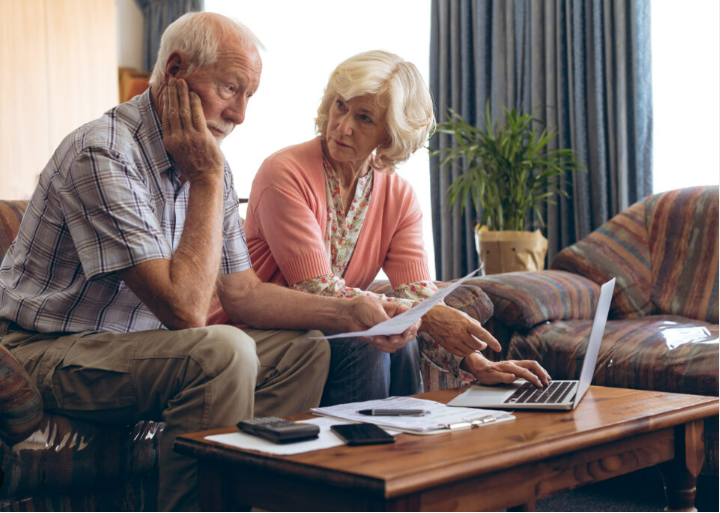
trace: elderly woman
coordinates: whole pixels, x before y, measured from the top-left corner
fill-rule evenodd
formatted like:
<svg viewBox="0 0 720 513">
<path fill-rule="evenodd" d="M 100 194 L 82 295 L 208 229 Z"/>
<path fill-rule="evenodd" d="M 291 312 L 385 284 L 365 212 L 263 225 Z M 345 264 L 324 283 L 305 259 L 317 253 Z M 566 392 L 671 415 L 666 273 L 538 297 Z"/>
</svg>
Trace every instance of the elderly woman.
<svg viewBox="0 0 720 513">
<path fill-rule="evenodd" d="M 435 121 L 430 94 L 415 66 L 386 51 L 369 51 L 350 58 L 338 66 L 331 75 L 315 120 L 319 138 L 278 151 L 263 163 L 253 183 L 245 227 L 252 264 L 259 278 L 313 294 L 350 298 L 359 295 L 375 296 L 387 301 L 401 301 L 412 307 L 437 291 L 430 277 L 421 231 L 421 210 L 410 185 L 392 171 L 425 144 Z M 396 352 L 358 340 L 331 340 L 331 367 L 322 405 L 422 392 L 417 341 L 412 341 Z M 477 351 L 488 346 L 499 351 L 499 343 L 472 318 L 440 303 L 423 316 L 420 330 L 429 336 L 423 337 L 425 354 L 445 369 L 465 379 L 476 379 L 485 384 L 511 381 L 520 376 L 539 386 L 548 385 L 550 377 L 535 361 L 490 362 Z M 393 298 L 374 294 L 366 290 L 382 267 L 393 286 Z"/>
</svg>

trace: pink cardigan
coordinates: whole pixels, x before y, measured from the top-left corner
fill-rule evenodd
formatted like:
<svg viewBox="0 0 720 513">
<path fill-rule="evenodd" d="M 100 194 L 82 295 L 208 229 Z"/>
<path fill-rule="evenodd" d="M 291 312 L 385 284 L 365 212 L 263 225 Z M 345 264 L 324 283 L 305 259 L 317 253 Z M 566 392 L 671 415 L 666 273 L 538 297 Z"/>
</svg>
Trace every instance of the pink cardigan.
<svg viewBox="0 0 720 513">
<path fill-rule="evenodd" d="M 320 139 L 316 139 L 280 150 L 265 160 L 253 181 L 245 225 L 248 248 L 254 270 L 261 280 L 287 285 L 332 273 L 324 243 L 327 215 L 325 180 Z M 382 267 L 394 287 L 431 278 L 423 245 L 420 207 L 410 185 L 397 175 L 374 171 L 373 186 L 369 208 L 354 252 L 344 277 L 347 286 L 367 289 Z"/>
</svg>

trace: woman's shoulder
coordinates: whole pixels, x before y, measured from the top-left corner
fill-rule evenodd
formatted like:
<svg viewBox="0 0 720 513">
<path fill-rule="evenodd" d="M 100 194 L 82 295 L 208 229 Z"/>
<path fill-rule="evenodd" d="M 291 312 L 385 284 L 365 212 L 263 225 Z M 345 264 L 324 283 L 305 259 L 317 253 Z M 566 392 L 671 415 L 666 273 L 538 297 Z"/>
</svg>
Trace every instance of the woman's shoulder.
<svg viewBox="0 0 720 513">
<path fill-rule="evenodd" d="M 308 141 L 283 148 L 277 151 L 265 159 L 260 169 L 267 167 L 274 168 L 280 166 L 302 167 L 303 168 L 315 162 L 321 163 L 321 147 L 319 138 L 315 138 Z"/>
<path fill-rule="evenodd" d="M 376 200 L 376 207 L 381 208 L 383 212 L 382 216 L 396 219 L 398 223 L 402 223 L 409 218 L 414 218 L 420 214 L 420 207 L 415 193 L 410 182 L 396 173 L 390 174 L 376 171 L 374 178 L 373 193 Z"/>
<path fill-rule="evenodd" d="M 388 197 L 395 198 L 401 198 L 411 200 L 415 195 L 412 186 L 409 181 L 402 177 L 396 172 L 391 174 L 383 171 L 376 171 L 373 179 L 376 187 L 385 191 L 385 193 Z"/>
</svg>

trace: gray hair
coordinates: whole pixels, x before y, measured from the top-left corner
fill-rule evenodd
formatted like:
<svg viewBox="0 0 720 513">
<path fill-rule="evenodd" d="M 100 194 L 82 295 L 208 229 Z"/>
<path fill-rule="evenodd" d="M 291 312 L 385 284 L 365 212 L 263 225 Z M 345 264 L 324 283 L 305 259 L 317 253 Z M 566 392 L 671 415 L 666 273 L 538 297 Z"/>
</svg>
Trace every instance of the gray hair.
<svg viewBox="0 0 720 513">
<path fill-rule="evenodd" d="M 405 161 L 417 150 L 426 144 L 429 132 L 436 126 L 431 95 L 416 66 L 389 52 L 378 50 L 358 54 L 341 63 L 331 74 L 315 119 L 316 130 L 324 139 L 327 135 L 328 114 L 336 94 L 347 100 L 368 94 L 374 95 L 379 106 L 387 109 L 387 129 L 390 140 L 389 144 L 383 144 L 376 149 L 376 159 L 391 172 L 399 164 Z"/>
<path fill-rule="evenodd" d="M 162 36 L 156 63 L 149 81 L 151 86 L 160 86 L 163 82 L 167 61 L 173 51 L 180 51 L 189 59 L 189 72 L 216 64 L 220 46 L 227 37 L 236 37 L 244 45 L 264 49 L 262 44 L 249 28 L 237 21 L 216 13 L 200 12 L 191 12 L 183 15 L 167 27 Z"/>
</svg>

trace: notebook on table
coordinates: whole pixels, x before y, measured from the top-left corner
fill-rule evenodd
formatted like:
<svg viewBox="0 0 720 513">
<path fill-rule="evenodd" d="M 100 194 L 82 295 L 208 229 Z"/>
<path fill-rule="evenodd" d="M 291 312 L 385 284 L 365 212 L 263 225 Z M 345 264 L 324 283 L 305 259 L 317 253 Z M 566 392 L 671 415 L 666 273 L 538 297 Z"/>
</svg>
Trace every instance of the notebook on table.
<svg viewBox="0 0 720 513">
<path fill-rule="evenodd" d="M 488 386 L 474 385 L 450 402 L 448 406 L 511 409 L 573 410 L 583 397 L 589 387 L 593 377 L 612 298 L 615 281 L 614 277 L 602 286 L 587 347 L 579 380 L 562 380 L 552 381 L 550 386 L 540 389 L 523 380 L 516 380 L 513 384 Z"/>
</svg>

